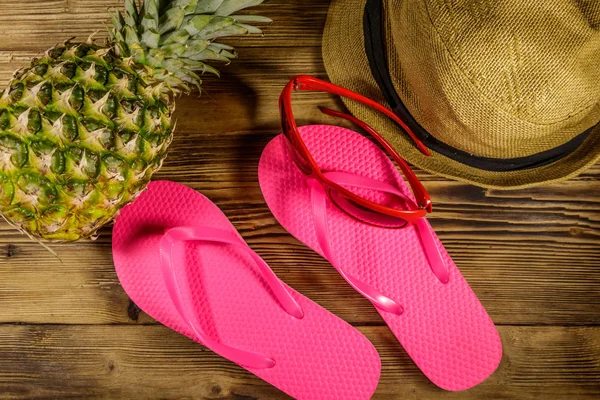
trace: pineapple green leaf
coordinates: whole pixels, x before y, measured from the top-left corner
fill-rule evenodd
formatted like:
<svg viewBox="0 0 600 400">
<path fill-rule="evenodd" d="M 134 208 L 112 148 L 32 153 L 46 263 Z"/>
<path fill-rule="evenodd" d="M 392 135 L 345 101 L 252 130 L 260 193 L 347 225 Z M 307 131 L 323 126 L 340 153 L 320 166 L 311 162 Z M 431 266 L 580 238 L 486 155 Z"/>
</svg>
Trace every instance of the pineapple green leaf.
<svg viewBox="0 0 600 400">
<path fill-rule="evenodd" d="M 205 61 L 221 61 L 228 62 L 230 59 L 235 57 L 235 55 L 231 53 L 225 51 L 221 51 L 209 48 L 199 53 L 195 54 L 189 54 L 188 58 L 192 60 Z"/>
<path fill-rule="evenodd" d="M 161 36 L 159 33 L 153 30 L 146 30 L 142 35 L 142 39 L 141 43 L 146 47 L 155 49 L 159 47 L 159 44 Z"/>
<path fill-rule="evenodd" d="M 135 3 L 135 0 L 125 0 L 125 21 L 128 26 L 135 29 L 137 26 L 137 22 L 139 17 L 137 7 Z"/>
<path fill-rule="evenodd" d="M 146 57 L 147 63 L 148 63 L 152 66 L 157 67 L 164 65 L 165 59 L 166 59 L 165 54 L 162 50 L 152 49 L 147 53 L 147 59 Z"/>
<path fill-rule="evenodd" d="M 131 46 L 135 44 L 139 44 L 140 42 L 137 32 L 137 31 L 132 28 L 128 26 L 127 25 L 124 29 L 125 35 L 125 41 L 127 45 L 131 47 Z"/>
<path fill-rule="evenodd" d="M 173 73 L 183 68 L 185 65 L 181 59 L 166 59 L 162 64 L 163 67 L 168 71 Z"/>
<path fill-rule="evenodd" d="M 225 0 L 200 0 L 198 3 L 195 13 L 198 14 L 214 14 L 217 9 L 221 6 L 224 1 Z"/>
<path fill-rule="evenodd" d="M 218 38 L 228 36 L 243 35 L 248 33 L 248 29 L 240 24 L 235 24 L 231 23 L 218 29 L 212 29 L 214 27 L 206 27 L 211 29 L 205 29 L 193 38 L 198 39 L 212 40 Z"/>
<path fill-rule="evenodd" d="M 188 70 L 193 71 L 197 71 L 201 73 L 209 72 L 214 73 L 217 75 L 219 75 L 218 71 L 216 69 L 201 61 L 194 60 L 187 58 L 182 58 L 180 59 L 179 59 Z"/>
<path fill-rule="evenodd" d="M 123 17 L 120 11 L 118 9 L 112 16 L 112 22 L 114 29 L 114 31 L 119 32 L 123 29 L 125 22 Z"/>
<path fill-rule="evenodd" d="M 153 18 L 148 15 L 144 15 L 144 16 L 141 20 L 140 24 L 144 32 L 151 31 L 159 32 L 158 31 L 159 22 L 158 19 Z"/>
<path fill-rule="evenodd" d="M 209 41 L 211 47 L 213 48 L 217 48 L 221 50 L 225 50 L 233 52 L 235 47 L 221 43 L 215 42 L 211 42 Z"/>
<path fill-rule="evenodd" d="M 185 45 L 178 43 L 168 44 L 170 45 L 161 46 L 160 49 L 166 58 L 175 58 L 183 56 L 186 52 L 186 45 Z"/>
<path fill-rule="evenodd" d="M 144 0 L 140 8 L 135 5 L 142 0 L 126 0 L 124 15 L 117 11 L 113 17 L 113 28 L 110 36 L 118 43 L 119 53 L 126 57 L 130 56 L 134 62 L 146 65 L 155 69 L 162 67 L 174 73 L 174 65 L 180 65 L 175 61 L 164 64 L 172 59 L 183 58 L 188 59 L 181 68 L 216 73 L 215 69 L 199 62 L 210 60 L 227 62 L 236 56 L 232 47 L 213 42 L 220 37 L 262 32 L 252 24 L 271 23 L 269 18 L 250 15 L 231 15 L 240 10 L 262 3 L 265 0 Z"/>
<path fill-rule="evenodd" d="M 211 39 L 217 37 L 215 33 L 228 28 L 232 26 L 235 22 L 234 18 L 226 17 L 215 16 L 210 18 L 210 22 L 200 31 L 193 37 L 200 39 Z"/>
<path fill-rule="evenodd" d="M 236 24 L 237 26 L 245 29 L 246 30 L 246 34 L 262 34 L 262 30 L 254 26 L 246 24 Z"/>
<path fill-rule="evenodd" d="M 230 52 L 229 49 L 226 49 L 212 42 L 209 46 L 209 50 L 210 50 L 219 54 L 227 58 L 228 59 L 224 61 L 229 61 L 229 59 L 238 57 L 234 50 L 232 48 Z"/>
<path fill-rule="evenodd" d="M 110 37 L 117 43 L 117 49 L 119 53 L 123 56 L 128 56 L 129 54 L 123 33 L 124 25 L 125 23 L 122 14 L 117 10 L 112 16 L 112 23 L 113 27 L 112 29 L 108 29 Z"/>
<path fill-rule="evenodd" d="M 163 14 L 160 19 L 160 24 L 159 33 L 164 34 L 176 30 L 180 28 L 183 22 L 185 17 L 185 13 L 182 8 L 177 7 L 169 9 L 165 14 Z"/>
<path fill-rule="evenodd" d="M 149 29 L 153 29 L 158 30 L 159 12 L 158 6 L 155 0 L 146 0 L 144 4 L 143 15 L 142 19 L 141 24 L 144 27 L 148 26 Z"/>
<path fill-rule="evenodd" d="M 172 7 L 181 7 L 184 11 L 186 15 L 194 14 L 196 11 L 199 0 L 174 0 L 171 4 Z"/>
<path fill-rule="evenodd" d="M 190 17 L 188 16 L 184 22 L 182 28 L 188 32 L 190 36 L 196 35 L 210 23 L 212 16 L 208 15 L 197 15 Z"/>
<path fill-rule="evenodd" d="M 145 51 L 139 43 L 135 43 L 131 45 L 130 44 L 129 49 L 130 55 L 134 60 L 137 63 L 141 64 L 145 64 L 146 62 L 146 55 Z"/>
<path fill-rule="evenodd" d="M 224 0 L 221 5 L 214 13 L 215 15 L 224 16 L 228 16 L 236 12 L 245 8 L 256 6 L 261 4 L 265 0 Z"/>
<path fill-rule="evenodd" d="M 271 18 L 261 16 L 253 15 L 232 15 L 231 17 L 235 19 L 237 22 L 246 23 L 262 23 L 269 24 L 273 22 Z"/>
<path fill-rule="evenodd" d="M 200 53 L 208 47 L 211 43 L 210 41 L 206 40 L 190 40 L 184 48 L 185 57 L 189 57 L 190 54 L 198 54 Z"/>
<path fill-rule="evenodd" d="M 186 44 L 191 36 L 184 30 L 180 30 L 176 31 L 161 36 L 160 44 L 161 46 L 171 44 L 173 43 Z"/>
<path fill-rule="evenodd" d="M 189 70 L 187 71 L 179 71 L 174 74 L 174 76 L 186 82 L 196 85 L 199 91 L 201 90 L 200 85 L 202 82 L 201 78 L 194 72 Z"/>
</svg>

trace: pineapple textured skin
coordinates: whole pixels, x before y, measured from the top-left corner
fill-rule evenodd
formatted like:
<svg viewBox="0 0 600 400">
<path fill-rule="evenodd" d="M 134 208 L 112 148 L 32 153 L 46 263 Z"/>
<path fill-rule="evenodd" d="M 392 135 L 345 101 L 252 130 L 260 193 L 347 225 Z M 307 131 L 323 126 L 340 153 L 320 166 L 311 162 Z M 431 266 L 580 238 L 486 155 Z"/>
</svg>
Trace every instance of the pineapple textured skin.
<svg viewBox="0 0 600 400">
<path fill-rule="evenodd" d="M 91 236 L 102 226 L 111 220 L 120 208 L 134 199 L 147 184 L 154 172 L 160 168 L 172 139 L 171 102 L 168 96 L 153 89 L 153 85 L 148 85 L 136 70 L 129 67 L 109 49 L 87 44 L 67 44 L 49 50 L 46 56 L 33 62 L 29 68 L 18 72 L 0 99 L 0 202 L 3 214 L 11 223 L 31 234 L 50 240 L 70 241 Z"/>
<path fill-rule="evenodd" d="M 52 241 L 72 241 L 95 236 L 99 228 L 112 221 L 121 208 L 135 199 L 146 187 L 154 173 L 161 167 L 173 138 L 174 97 L 201 85 L 200 73 L 219 73 L 205 62 L 228 61 L 236 56 L 232 47 L 214 41 L 225 36 L 262 32 L 249 24 L 271 22 L 267 18 L 249 15 L 231 15 L 241 9 L 260 4 L 263 0 L 144 0 L 139 6 L 134 0 L 126 0 L 124 13 L 116 11 L 109 31 L 111 39 L 101 46 L 90 39 L 85 43 L 67 43 L 55 46 L 25 69 L 18 71 L 0 97 L 0 212 L 8 222 L 31 236 Z"/>
</svg>

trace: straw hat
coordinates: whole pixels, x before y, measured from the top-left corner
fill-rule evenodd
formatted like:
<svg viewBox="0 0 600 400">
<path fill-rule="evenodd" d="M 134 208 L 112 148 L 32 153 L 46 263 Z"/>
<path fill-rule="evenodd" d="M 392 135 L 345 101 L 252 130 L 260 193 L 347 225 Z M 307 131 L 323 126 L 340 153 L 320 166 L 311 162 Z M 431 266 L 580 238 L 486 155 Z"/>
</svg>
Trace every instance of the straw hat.
<svg viewBox="0 0 600 400">
<path fill-rule="evenodd" d="M 346 105 L 355 115 L 375 128 L 410 162 L 427 171 L 484 187 L 510 189 L 529 187 L 572 177 L 594 164 L 600 157 L 600 1 L 594 0 L 446 0 L 333 0 L 324 32 L 323 53 L 326 68 L 332 82 L 372 98 L 388 106 L 404 119 L 432 152 L 431 158 L 421 154 L 407 135 L 384 115 L 345 98 Z"/>
</svg>

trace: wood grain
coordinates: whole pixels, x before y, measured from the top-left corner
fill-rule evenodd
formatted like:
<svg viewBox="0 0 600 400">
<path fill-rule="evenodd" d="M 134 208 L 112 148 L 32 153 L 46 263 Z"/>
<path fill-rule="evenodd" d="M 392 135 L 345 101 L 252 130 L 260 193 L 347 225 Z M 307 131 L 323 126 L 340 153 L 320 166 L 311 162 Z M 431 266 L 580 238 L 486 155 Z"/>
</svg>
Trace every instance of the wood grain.
<svg viewBox="0 0 600 400">
<path fill-rule="evenodd" d="M 582 184 L 576 181 L 555 185 L 564 195 L 556 195 L 549 186 L 546 197 L 539 189 L 534 189 L 538 197 L 526 200 L 522 193 L 514 199 L 503 192 L 497 194 L 455 182 L 432 181 L 426 183 L 436 200 L 436 212 L 431 221 L 438 234 L 497 324 L 556 324 L 565 325 L 596 324 L 600 323 L 600 280 L 598 234 L 598 223 L 588 217 L 593 211 L 577 212 L 578 202 L 570 203 L 564 193 L 580 193 Z M 0 230 L 0 243 L 12 243 L 4 247 L 4 263 L 0 264 L 0 270 L 12 278 L 0 283 L 5 292 L 4 301 L 12 305 L 0 317 L 2 322 L 60 323 L 108 323 L 129 321 L 127 297 L 120 288 L 111 263 L 109 229 L 105 229 L 97 242 L 53 246 L 63 262 L 50 258 L 46 250 L 7 227 Z M 171 160 L 181 160 L 181 166 L 194 164 L 185 160 L 185 155 L 174 153 L 158 178 L 179 180 L 206 194 L 221 207 L 255 250 L 259 252 L 288 284 L 354 324 L 376 324 L 382 321 L 368 302 L 352 291 L 324 260 L 289 235 L 279 226 L 263 202 L 254 173 L 248 173 L 248 178 L 234 182 L 235 171 L 226 171 L 236 163 L 210 163 L 210 170 L 192 168 L 184 177 L 175 173 L 178 167 L 170 167 Z M 227 181 L 226 185 L 219 181 L 218 176 Z M 246 199 L 242 204 L 238 200 L 242 195 Z M 198 151 L 205 154 L 217 149 Z M 32 263 L 45 268 L 31 268 Z M 533 217 L 523 217 L 533 212 Z"/>
<path fill-rule="evenodd" d="M 26 326 L 0 325 L 0 370 L 5 371 L 0 377 L 0 385 L 4 390 L 3 399 L 95 398 L 102 399 L 236 399 L 284 399 L 285 395 L 236 365 L 226 361 L 188 339 L 162 326 Z M 600 327 L 499 327 L 504 346 L 504 357 L 497 372 L 485 382 L 472 390 L 456 393 L 445 392 L 430 384 L 414 366 L 388 329 L 381 327 L 359 328 L 378 348 L 382 362 L 382 374 L 375 399 L 482 399 L 494 394 L 503 399 L 592 399 L 599 395 Z"/>
<path fill-rule="evenodd" d="M 383 372 L 376 399 L 479 399 L 483 398 L 528 399 L 598 398 L 600 390 L 600 164 L 567 182 L 519 191 L 488 190 L 448 180 L 416 170 L 434 199 L 433 227 L 497 325 L 505 347 L 503 361 L 498 371 L 482 385 L 463 393 L 444 393 L 427 381 L 402 350 L 371 305 L 348 287 L 328 263 L 287 234 L 265 206 L 257 181 L 257 163 L 263 148 L 279 131 L 277 102 L 280 91 L 291 75 L 302 73 L 326 77 L 319 46 L 328 6 L 327 0 L 276 1 L 265 4 L 253 11 L 275 19 L 262 36 L 237 38 L 227 41 L 238 48 L 241 57 L 222 69 L 222 79 L 206 76 L 202 95 L 183 97 L 177 101 L 178 131 L 167 162 L 156 178 L 182 182 L 205 194 L 219 205 L 250 244 L 287 283 L 360 329 L 372 340 L 382 356 Z M 103 229 L 99 241 L 52 246 L 61 259 L 54 258 L 46 250 L 0 222 L 0 399 L 106 398 L 115 399 L 284 399 L 280 392 L 236 366 L 154 322 L 132 304 L 120 286 L 112 264 L 109 227 Z M 74 36 L 83 39 L 98 29 L 98 38 L 105 37 L 104 26 L 108 13 L 123 0 L 1 0 L 0 9 L 0 85 L 6 85 L 14 71 L 55 44 Z M 299 123 L 341 123 L 318 113 L 317 104 L 342 109 L 341 101 L 326 95 L 307 93 L 294 97 L 294 108 Z"/>
</svg>

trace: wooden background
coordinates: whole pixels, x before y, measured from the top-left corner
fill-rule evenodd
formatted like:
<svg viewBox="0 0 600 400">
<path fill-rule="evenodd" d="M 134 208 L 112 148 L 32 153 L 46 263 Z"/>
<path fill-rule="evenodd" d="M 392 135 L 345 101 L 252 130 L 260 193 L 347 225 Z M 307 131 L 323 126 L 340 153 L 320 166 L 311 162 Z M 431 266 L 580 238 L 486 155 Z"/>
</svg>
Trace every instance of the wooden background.
<svg viewBox="0 0 600 400">
<path fill-rule="evenodd" d="M 239 49 L 240 58 L 223 69 L 223 79 L 206 77 L 203 96 L 182 98 L 178 103 L 178 130 L 169 159 L 156 178 L 178 181 L 203 192 L 220 206 L 251 245 L 285 282 L 357 327 L 370 338 L 381 354 L 383 369 L 376 399 L 532 399 L 599 398 L 600 386 L 600 164 L 569 182 L 514 192 L 487 190 L 417 172 L 432 195 L 436 210 L 430 220 L 443 242 L 497 325 L 504 344 L 504 358 L 497 372 L 480 386 L 462 393 L 449 393 L 436 388 L 416 368 L 370 304 L 351 289 L 324 260 L 291 237 L 276 222 L 263 202 L 257 181 L 257 164 L 262 148 L 279 132 L 276 102 L 280 90 L 292 74 L 303 73 L 326 77 L 320 55 L 320 40 L 328 5 L 326 0 L 276 1 L 264 5 L 255 10 L 276 20 L 261 37 L 247 37 L 228 41 Z M 134 307 L 120 286 L 112 265 L 110 228 L 105 228 L 98 241 L 53 246 L 62 262 L 2 222 L 0 226 L 0 399 L 280 399 L 286 396 L 244 370 L 153 321 Z M 5 86 L 14 70 L 59 41 L 103 29 L 109 8 L 120 5 L 122 0 L 0 0 L 0 82 Z M 338 100 L 315 94 L 302 94 L 295 103 L 300 122 L 332 122 L 315 111 L 318 104 L 341 107 Z"/>
</svg>

